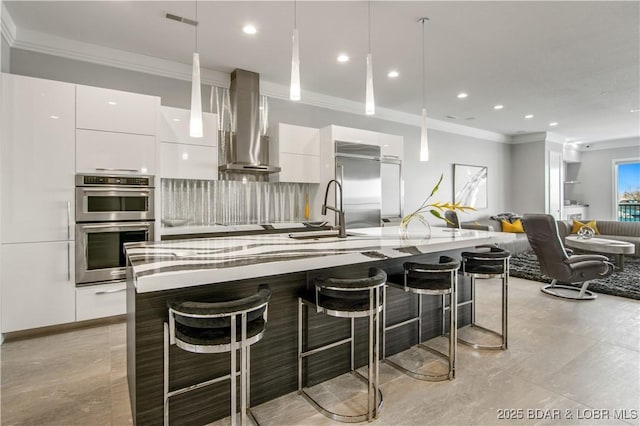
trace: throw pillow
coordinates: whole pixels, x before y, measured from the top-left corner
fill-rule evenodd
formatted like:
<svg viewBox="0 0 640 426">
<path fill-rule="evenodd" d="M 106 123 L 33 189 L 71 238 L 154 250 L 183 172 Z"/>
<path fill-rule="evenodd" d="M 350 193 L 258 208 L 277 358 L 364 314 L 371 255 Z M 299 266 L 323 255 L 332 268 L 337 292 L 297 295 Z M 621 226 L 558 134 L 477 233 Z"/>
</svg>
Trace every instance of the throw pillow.
<svg viewBox="0 0 640 426">
<path fill-rule="evenodd" d="M 596 224 L 596 220 L 592 220 L 587 223 L 583 223 L 579 221 L 574 219 L 571 233 L 573 234 L 577 234 L 580 229 L 584 226 L 585 226 L 589 227 L 593 229 L 596 235 L 600 234 Z"/>
<path fill-rule="evenodd" d="M 502 228 L 502 232 L 519 233 L 523 233 L 525 232 L 523 226 L 523 225 L 520 219 L 516 219 L 513 223 L 503 220 L 501 220 Z"/>
</svg>

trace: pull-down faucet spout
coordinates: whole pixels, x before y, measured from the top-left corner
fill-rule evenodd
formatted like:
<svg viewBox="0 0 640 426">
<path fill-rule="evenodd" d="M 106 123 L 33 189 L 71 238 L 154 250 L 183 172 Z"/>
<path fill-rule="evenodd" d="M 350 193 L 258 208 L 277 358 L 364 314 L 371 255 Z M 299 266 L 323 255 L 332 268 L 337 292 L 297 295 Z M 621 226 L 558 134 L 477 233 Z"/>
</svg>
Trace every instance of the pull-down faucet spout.
<svg viewBox="0 0 640 426">
<path fill-rule="evenodd" d="M 338 238 L 346 238 L 346 229 L 345 216 L 343 208 L 343 194 L 342 185 L 337 180 L 333 179 L 328 182 L 325 193 L 324 202 L 322 208 L 321 215 L 327 215 L 327 210 L 331 210 L 338 213 L 338 230 L 339 228 Z M 328 192 L 332 182 L 339 188 L 340 192 L 339 205 L 340 205 L 339 209 L 327 205 Z"/>
</svg>

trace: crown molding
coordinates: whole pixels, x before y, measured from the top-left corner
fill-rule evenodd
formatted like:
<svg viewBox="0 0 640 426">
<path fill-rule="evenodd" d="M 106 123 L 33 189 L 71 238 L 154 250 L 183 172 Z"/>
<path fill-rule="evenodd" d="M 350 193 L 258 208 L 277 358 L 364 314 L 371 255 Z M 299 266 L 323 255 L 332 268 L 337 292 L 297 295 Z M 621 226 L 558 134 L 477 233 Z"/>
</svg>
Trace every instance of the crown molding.
<svg viewBox="0 0 640 426">
<path fill-rule="evenodd" d="M 534 142 L 545 142 L 547 139 L 547 132 L 537 132 L 535 133 L 531 133 L 511 136 L 510 140 L 511 144 L 520 144 Z"/>
<path fill-rule="evenodd" d="M 3 3 L 2 8 L 2 32 L 10 47 L 87 62 L 191 82 L 192 74 L 191 65 L 73 40 L 26 29 L 17 29 Z M 476 138 L 482 140 L 503 143 L 511 143 L 511 137 L 502 134 L 472 127 L 448 122 L 428 117 L 427 124 L 430 129 Z M 354 114 L 364 115 L 364 108 L 362 103 L 309 91 L 303 91 L 299 103 Z M 378 107 L 374 118 L 420 127 L 422 119 L 419 115 Z M 201 68 L 201 80 L 203 84 L 228 88 L 230 84 L 230 75 L 223 72 Z M 261 94 L 279 99 L 289 100 L 289 88 L 269 81 L 261 81 Z"/>
<path fill-rule="evenodd" d="M 0 18 L 0 27 L 1 33 L 9 45 L 9 46 L 13 46 L 16 40 L 16 26 L 4 3 L 1 3 Z"/>
<path fill-rule="evenodd" d="M 583 152 L 587 152 L 601 150 L 621 148 L 634 147 L 638 150 L 638 153 L 640 153 L 640 138 L 636 137 L 631 137 L 629 138 L 617 139 L 583 143 L 577 144 L 577 150 Z"/>
</svg>

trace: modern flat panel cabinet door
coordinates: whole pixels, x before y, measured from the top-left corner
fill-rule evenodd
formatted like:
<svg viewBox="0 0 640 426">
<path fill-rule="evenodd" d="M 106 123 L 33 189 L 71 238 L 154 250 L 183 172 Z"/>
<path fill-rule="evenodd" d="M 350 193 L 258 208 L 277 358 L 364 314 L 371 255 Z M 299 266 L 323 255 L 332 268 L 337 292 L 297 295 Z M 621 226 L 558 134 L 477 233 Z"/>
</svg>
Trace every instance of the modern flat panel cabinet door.
<svg viewBox="0 0 640 426">
<path fill-rule="evenodd" d="M 126 313 L 126 282 L 115 282 L 117 283 L 95 285 L 79 287 L 76 290 L 76 321 L 80 321 L 117 315 L 122 315 Z"/>
<path fill-rule="evenodd" d="M 288 153 L 309 155 L 316 156 L 320 156 L 320 129 L 287 124 L 283 123 L 279 123 L 278 128 L 279 153 Z"/>
<path fill-rule="evenodd" d="M 286 153 L 280 153 L 280 163 L 281 171 L 279 174 L 279 182 L 315 183 L 320 183 L 320 157 L 318 156 Z"/>
<path fill-rule="evenodd" d="M 110 173 L 155 174 L 155 136 L 108 132 L 77 129 L 76 134 L 76 169 L 78 173 Z"/>
<path fill-rule="evenodd" d="M 204 146 L 174 143 L 160 142 L 160 176 L 163 178 L 186 179 L 218 180 L 218 164 L 217 147 L 213 146 Z"/>
<path fill-rule="evenodd" d="M 218 127 L 217 114 L 203 112 L 203 138 L 193 138 L 189 136 L 190 110 L 185 109 L 162 106 L 160 108 L 161 116 L 159 136 L 159 141 L 164 142 L 183 143 L 197 145 L 217 146 L 218 132 Z"/>
<path fill-rule="evenodd" d="M 381 154 L 383 158 L 390 159 L 399 160 L 403 160 L 404 154 L 404 150 L 403 137 L 401 136 L 385 134 L 380 134 L 380 140 Z"/>
<path fill-rule="evenodd" d="M 2 243 L 68 240 L 73 239 L 74 207 L 75 139 L 75 85 L 65 83 L 2 73 L 1 164 L 1 213 Z"/>
<path fill-rule="evenodd" d="M 57 242 L 2 244 L 0 277 L 2 298 L 1 297 L 2 332 L 8 332 L 72 322 L 75 321 L 75 287 L 73 245 L 72 241 Z"/>
<path fill-rule="evenodd" d="M 77 118 L 76 127 L 80 129 L 88 129 L 137 134 L 156 135 L 158 112 L 160 103 L 158 97 L 102 88 L 77 85 Z"/>
</svg>

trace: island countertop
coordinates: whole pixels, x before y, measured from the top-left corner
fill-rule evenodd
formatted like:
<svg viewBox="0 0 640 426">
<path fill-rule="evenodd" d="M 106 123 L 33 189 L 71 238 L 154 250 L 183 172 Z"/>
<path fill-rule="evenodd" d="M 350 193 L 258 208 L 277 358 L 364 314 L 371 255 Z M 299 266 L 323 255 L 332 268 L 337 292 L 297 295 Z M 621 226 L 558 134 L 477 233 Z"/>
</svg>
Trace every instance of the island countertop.
<svg viewBox="0 0 640 426">
<path fill-rule="evenodd" d="M 375 260 L 398 258 L 457 249 L 483 244 L 509 241 L 514 238 L 513 234 L 506 233 L 433 227 L 430 239 L 418 234 L 410 234 L 405 238 L 401 238 L 398 226 L 378 228 L 365 228 L 349 231 L 352 235 L 345 239 L 325 238 L 294 239 L 285 234 L 255 235 L 185 240 L 162 241 L 128 244 L 125 249 L 131 268 L 133 281 L 137 293 L 161 291 L 215 283 L 262 277 L 369 262 Z"/>
</svg>

